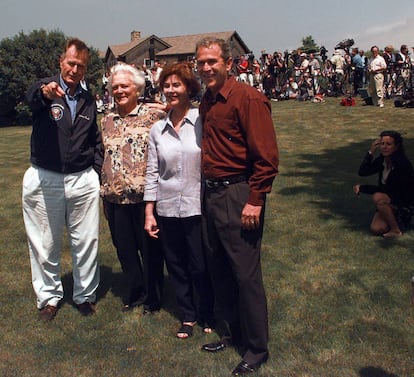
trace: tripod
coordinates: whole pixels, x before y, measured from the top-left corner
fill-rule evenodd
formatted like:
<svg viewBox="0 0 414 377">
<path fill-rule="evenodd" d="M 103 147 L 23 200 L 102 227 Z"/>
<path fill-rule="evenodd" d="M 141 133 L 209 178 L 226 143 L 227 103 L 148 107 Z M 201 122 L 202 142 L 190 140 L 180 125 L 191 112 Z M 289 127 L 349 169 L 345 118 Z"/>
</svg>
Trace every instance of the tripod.
<svg viewBox="0 0 414 377">
<path fill-rule="evenodd" d="M 411 98 L 413 95 L 412 69 L 411 63 L 406 63 L 395 72 L 394 84 L 393 87 L 395 95 L 400 95 L 404 98 Z"/>
</svg>

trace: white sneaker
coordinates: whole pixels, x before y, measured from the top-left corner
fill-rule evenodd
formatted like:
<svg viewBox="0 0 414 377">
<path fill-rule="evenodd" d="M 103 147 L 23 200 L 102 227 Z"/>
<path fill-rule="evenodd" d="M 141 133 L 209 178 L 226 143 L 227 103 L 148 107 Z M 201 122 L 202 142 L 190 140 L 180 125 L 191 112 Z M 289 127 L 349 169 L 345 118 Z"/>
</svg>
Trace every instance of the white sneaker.
<svg viewBox="0 0 414 377">
<path fill-rule="evenodd" d="M 382 108 L 384 107 L 384 104 L 379 104 L 379 107 Z"/>
</svg>

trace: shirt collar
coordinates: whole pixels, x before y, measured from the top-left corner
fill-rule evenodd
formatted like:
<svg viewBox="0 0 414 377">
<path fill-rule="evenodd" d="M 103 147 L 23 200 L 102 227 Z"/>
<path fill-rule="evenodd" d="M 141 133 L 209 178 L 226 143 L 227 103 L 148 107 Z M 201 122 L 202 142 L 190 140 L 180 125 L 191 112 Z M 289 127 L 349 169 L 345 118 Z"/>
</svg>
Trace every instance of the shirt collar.
<svg viewBox="0 0 414 377">
<path fill-rule="evenodd" d="M 137 104 L 137 106 L 128 114 L 124 117 L 122 118 L 133 116 L 138 116 L 139 114 L 139 112 L 142 106 L 142 104 Z M 116 118 L 121 118 L 121 117 L 118 112 L 113 112 L 113 117 Z"/>
<path fill-rule="evenodd" d="M 212 102 L 212 103 L 216 102 L 221 96 L 226 101 L 229 95 L 229 94 L 234 86 L 237 82 L 234 76 L 230 76 L 224 83 L 224 84 L 218 93 L 215 98 L 213 96 L 211 92 L 207 90 L 206 97 L 209 103 Z"/>
<path fill-rule="evenodd" d="M 194 126 L 196 123 L 199 113 L 198 109 L 192 105 L 191 106 L 185 117 L 184 116 L 183 124 L 188 123 Z M 163 133 L 168 127 L 172 127 L 172 122 L 170 119 L 170 117 L 172 110 L 170 110 L 167 115 L 165 119 L 166 120 L 165 125 L 163 129 Z"/>
<path fill-rule="evenodd" d="M 61 75 L 60 74 L 59 82 L 60 80 L 60 85 L 64 91 L 66 95 L 72 98 L 76 98 L 77 97 L 81 94 L 82 90 L 82 87 L 78 84 L 75 90 L 75 93 L 72 97 L 69 93 L 69 88 L 68 86 L 63 79 Z"/>
</svg>

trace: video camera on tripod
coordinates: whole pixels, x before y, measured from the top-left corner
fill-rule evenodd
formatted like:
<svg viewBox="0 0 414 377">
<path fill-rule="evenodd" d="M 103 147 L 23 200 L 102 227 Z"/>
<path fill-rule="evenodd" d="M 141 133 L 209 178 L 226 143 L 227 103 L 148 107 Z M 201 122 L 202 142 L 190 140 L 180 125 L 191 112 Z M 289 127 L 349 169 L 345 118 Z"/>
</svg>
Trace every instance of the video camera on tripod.
<svg viewBox="0 0 414 377">
<path fill-rule="evenodd" d="M 326 46 L 321 46 L 320 48 L 319 55 L 320 55 L 323 62 L 324 64 L 327 59 L 327 54 L 328 50 L 324 47 Z"/>
<path fill-rule="evenodd" d="M 335 49 L 340 49 L 345 50 L 348 54 L 349 52 L 349 48 L 354 45 L 354 40 L 352 39 L 344 39 L 335 46 Z"/>
</svg>

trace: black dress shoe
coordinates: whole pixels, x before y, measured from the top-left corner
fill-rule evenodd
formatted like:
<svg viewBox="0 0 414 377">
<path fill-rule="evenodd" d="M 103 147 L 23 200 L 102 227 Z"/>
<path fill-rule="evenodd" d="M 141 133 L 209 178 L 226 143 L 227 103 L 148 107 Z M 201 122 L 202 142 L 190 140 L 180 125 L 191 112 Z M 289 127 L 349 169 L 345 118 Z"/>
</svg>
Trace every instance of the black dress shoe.
<svg viewBox="0 0 414 377">
<path fill-rule="evenodd" d="M 268 355 L 266 355 L 260 362 L 252 364 L 250 364 L 243 360 L 240 362 L 232 372 L 233 377 L 234 376 L 240 376 L 248 374 L 253 373 L 259 369 L 261 365 L 267 361 L 268 359 Z"/>
<path fill-rule="evenodd" d="M 225 348 L 229 346 L 229 345 L 221 341 L 217 342 L 205 344 L 202 346 L 202 350 L 209 352 L 214 353 L 224 350 Z"/>
</svg>

